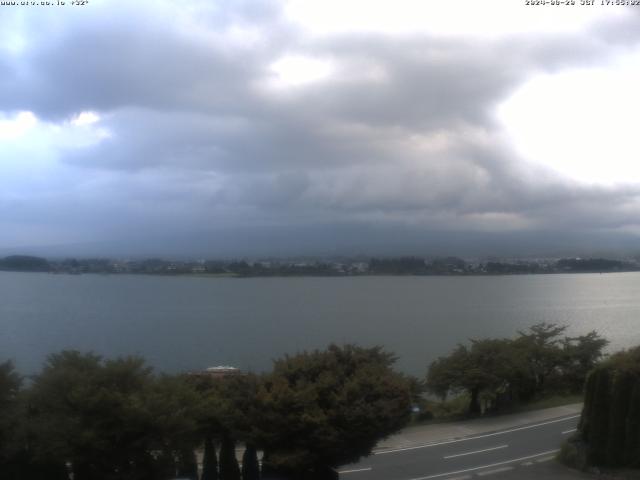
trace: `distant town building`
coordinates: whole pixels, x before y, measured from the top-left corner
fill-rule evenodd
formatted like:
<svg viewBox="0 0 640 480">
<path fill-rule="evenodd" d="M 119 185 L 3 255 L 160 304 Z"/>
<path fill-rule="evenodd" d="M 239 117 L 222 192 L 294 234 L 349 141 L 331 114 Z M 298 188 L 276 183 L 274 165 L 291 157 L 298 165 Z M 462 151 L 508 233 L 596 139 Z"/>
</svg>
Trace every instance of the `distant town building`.
<svg viewBox="0 0 640 480">
<path fill-rule="evenodd" d="M 213 378 L 221 378 L 231 376 L 238 376 L 245 375 L 241 370 L 232 366 L 228 366 L 222 365 L 220 366 L 210 367 L 200 371 L 190 372 L 189 375 L 200 377 Z"/>
</svg>

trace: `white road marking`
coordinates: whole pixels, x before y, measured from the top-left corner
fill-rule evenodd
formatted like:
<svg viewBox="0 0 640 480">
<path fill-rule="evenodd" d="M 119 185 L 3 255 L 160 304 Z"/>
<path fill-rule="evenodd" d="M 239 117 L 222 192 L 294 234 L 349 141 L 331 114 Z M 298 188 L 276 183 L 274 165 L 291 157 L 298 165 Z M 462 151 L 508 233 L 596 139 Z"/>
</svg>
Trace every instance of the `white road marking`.
<svg viewBox="0 0 640 480">
<path fill-rule="evenodd" d="M 509 466 L 507 467 L 503 467 L 491 470 L 479 472 L 476 474 L 479 476 L 484 476 L 499 473 L 501 472 L 513 470 L 514 467 Z"/>
<path fill-rule="evenodd" d="M 472 478 L 471 475 L 464 475 L 466 476 L 452 477 L 445 480 L 469 480 Z"/>
<path fill-rule="evenodd" d="M 538 463 L 546 462 L 554 459 L 556 457 L 554 456 L 547 456 L 549 457 L 545 457 L 535 460 Z"/>
<path fill-rule="evenodd" d="M 449 459 L 479 453 L 496 450 L 506 448 L 509 446 L 507 445 L 500 445 L 502 446 L 493 447 L 485 449 L 457 454 L 442 457 L 445 459 Z"/>
<path fill-rule="evenodd" d="M 578 418 L 581 416 L 579 415 L 573 415 L 575 416 L 566 417 L 545 422 L 537 424 L 514 428 L 502 431 L 485 434 L 476 436 L 450 440 L 436 443 L 432 443 L 415 446 L 375 452 L 372 454 L 379 455 L 393 453 L 404 451 L 426 448 L 460 442 L 467 441 L 499 435 L 529 429 Z"/>
<path fill-rule="evenodd" d="M 529 466 L 533 465 L 533 462 L 529 461 L 522 463 L 521 466 Z"/>
<path fill-rule="evenodd" d="M 367 467 L 369 468 L 356 469 L 340 471 L 337 473 L 342 474 L 354 473 L 358 472 L 371 471 L 372 469 L 372 467 Z"/>
<path fill-rule="evenodd" d="M 577 431 L 577 428 L 573 428 L 575 429 L 572 429 L 560 432 L 563 434 L 563 435 L 571 433 Z"/>
<path fill-rule="evenodd" d="M 542 456 L 556 453 L 560 450 L 558 449 L 552 450 L 543 452 L 536 454 L 518 458 L 504 461 L 482 466 L 476 467 L 455 471 L 421 477 L 417 477 L 410 480 L 426 480 L 469 472 L 497 466 L 504 465 Z"/>
</svg>

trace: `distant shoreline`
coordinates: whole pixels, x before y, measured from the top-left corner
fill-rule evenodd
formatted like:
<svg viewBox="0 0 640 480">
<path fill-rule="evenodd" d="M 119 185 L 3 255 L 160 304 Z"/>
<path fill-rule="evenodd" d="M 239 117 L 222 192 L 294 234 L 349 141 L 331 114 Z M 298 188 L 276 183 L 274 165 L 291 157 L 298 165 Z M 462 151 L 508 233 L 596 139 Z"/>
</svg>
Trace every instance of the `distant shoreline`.
<svg viewBox="0 0 640 480">
<path fill-rule="evenodd" d="M 402 274 L 380 273 L 345 274 L 280 274 L 246 275 L 231 273 L 210 274 L 204 273 L 159 273 L 125 272 L 116 273 L 112 272 L 87 272 L 77 273 L 42 271 L 12 270 L 0 270 L 0 273 L 46 274 L 60 276 L 98 275 L 103 276 L 146 276 L 174 278 L 178 277 L 189 278 L 203 278 L 216 279 L 225 278 L 238 279 L 261 278 L 347 278 L 370 277 L 453 277 L 461 278 L 466 277 L 490 277 L 513 276 L 530 276 L 581 274 L 604 274 L 627 273 L 638 273 L 640 270 L 598 271 L 576 271 L 518 272 L 494 273 L 466 273 L 462 274 L 446 273 Z"/>
<path fill-rule="evenodd" d="M 640 271 L 640 262 L 638 258 L 619 260 L 600 258 L 571 258 L 526 260 L 510 259 L 479 261 L 465 260 L 458 257 L 427 259 L 421 257 L 361 258 L 349 258 L 314 260 L 194 260 L 180 261 L 152 258 L 139 260 L 94 258 L 54 260 L 26 255 L 15 255 L 0 259 L 0 271 L 27 272 L 48 272 L 54 274 L 144 274 L 148 275 L 250 278 L 271 277 L 341 277 L 364 276 L 471 276 L 576 273 L 607 273 Z"/>
</svg>

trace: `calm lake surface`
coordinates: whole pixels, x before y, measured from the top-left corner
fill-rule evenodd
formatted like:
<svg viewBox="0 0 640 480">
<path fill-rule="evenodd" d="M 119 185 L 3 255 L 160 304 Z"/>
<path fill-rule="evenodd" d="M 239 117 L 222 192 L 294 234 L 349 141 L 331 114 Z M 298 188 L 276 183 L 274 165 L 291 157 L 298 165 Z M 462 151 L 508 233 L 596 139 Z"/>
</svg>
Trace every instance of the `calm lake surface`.
<svg viewBox="0 0 640 480">
<path fill-rule="evenodd" d="M 331 342 L 356 342 L 364 346 L 382 345 L 399 355 L 398 369 L 423 376 L 430 361 L 471 337 L 512 336 L 516 331 L 542 321 L 568 324 L 570 334 L 582 334 L 594 329 L 612 341 L 611 350 L 640 344 L 640 273 L 464 277 L 257 278 L 253 279 L 139 276 L 61 275 L 0 272 L 0 361 L 11 357 L 23 374 L 37 371 L 47 354 L 67 348 L 90 350 L 108 356 L 142 354 L 156 369 L 172 372 L 223 364 L 259 371 L 269 369 L 273 358 L 305 349 L 322 348 Z"/>
</svg>

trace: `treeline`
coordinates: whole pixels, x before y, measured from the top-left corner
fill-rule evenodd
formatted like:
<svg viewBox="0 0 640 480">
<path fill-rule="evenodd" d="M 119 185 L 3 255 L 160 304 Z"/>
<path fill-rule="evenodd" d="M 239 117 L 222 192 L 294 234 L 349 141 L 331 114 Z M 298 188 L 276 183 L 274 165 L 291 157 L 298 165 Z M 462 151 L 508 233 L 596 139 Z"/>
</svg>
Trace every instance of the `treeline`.
<svg viewBox="0 0 640 480">
<path fill-rule="evenodd" d="M 45 272 L 50 271 L 51 266 L 47 260 L 43 258 L 23 255 L 16 255 L 14 256 L 9 256 L 4 258 L 0 258 L 0 270 L 13 271 L 40 272 Z"/>
<path fill-rule="evenodd" d="M 469 399 L 468 412 L 474 414 L 499 411 L 516 403 L 527 402 L 548 394 L 581 393 L 586 376 L 598 363 L 603 356 L 603 351 L 608 342 L 594 331 L 575 337 L 562 336 L 567 327 L 553 324 L 541 323 L 519 332 L 517 337 L 509 339 L 493 339 L 471 340 L 469 345 L 460 344 L 451 353 L 432 362 L 428 370 L 426 385 L 428 391 L 444 400 L 449 395 L 467 395 Z"/>
<path fill-rule="evenodd" d="M 398 258 L 371 259 L 369 263 L 369 273 L 384 275 L 488 275 L 522 274 L 559 273 L 616 272 L 640 270 L 637 262 L 623 261 L 595 258 L 576 258 L 562 259 L 550 262 L 524 261 L 511 262 L 494 260 L 486 262 L 470 263 L 456 257 L 450 257 L 432 260 L 428 260 L 421 257 L 396 257 Z"/>
<path fill-rule="evenodd" d="M 228 260 L 173 261 L 157 258 L 138 260 L 113 260 L 100 258 L 52 260 L 30 256 L 10 256 L 0 260 L 0 270 L 15 271 L 63 273 L 77 274 L 86 273 L 176 275 L 222 275 L 242 277 L 297 276 L 344 276 L 367 275 L 485 275 L 607 272 L 639 271 L 640 267 L 636 261 L 623 261 L 598 258 L 568 258 L 555 261 L 505 261 L 469 262 L 457 257 L 429 259 L 413 256 L 385 258 L 372 258 L 367 261 L 360 259 L 350 259 L 315 261 L 296 261 L 274 260 L 264 261 Z"/>
<path fill-rule="evenodd" d="M 561 271 L 584 272 L 604 272 L 627 271 L 636 269 L 638 267 L 627 262 L 600 258 L 590 258 L 588 259 L 561 259 L 556 264 L 556 268 Z"/>
<path fill-rule="evenodd" d="M 425 382 L 393 371 L 395 356 L 379 347 L 331 346 L 321 351 L 305 352 L 275 360 L 271 372 L 263 374 L 233 374 L 207 371 L 175 375 L 156 375 L 140 356 L 108 359 L 89 353 L 65 351 L 49 356 L 40 372 L 27 379 L 21 377 L 10 362 L 0 363 L 0 470 L 2 480 L 167 480 L 177 477 L 194 480 L 248 480 L 273 478 L 312 480 L 337 479 L 334 468 L 368 455 L 379 440 L 399 430 L 410 420 L 412 407 L 431 403 L 422 396 L 426 391 L 444 401 L 449 397 L 467 398 L 467 414 L 495 412 L 551 394 L 581 393 L 588 374 L 585 414 L 580 429 L 594 452 L 638 452 L 637 412 L 640 371 L 640 349 L 600 363 L 607 341 L 593 331 L 575 338 L 564 335 L 566 327 L 541 322 L 511 338 L 473 340 L 431 363 Z M 241 465 L 236 458 L 236 446 L 244 451 Z"/>
<path fill-rule="evenodd" d="M 267 263 L 259 262 L 249 263 L 245 261 L 238 261 L 227 264 L 220 264 L 217 273 L 231 273 L 240 276 L 260 277 L 261 276 L 337 276 L 355 273 L 352 269 L 341 264 L 335 265 L 325 262 L 298 263 L 272 262 Z"/>
<path fill-rule="evenodd" d="M 19 376 L 10 361 L 0 365 L 0 476 L 4 480 L 165 480 L 177 477 L 195 480 L 253 480 L 259 478 L 322 479 L 338 478 L 332 467 L 352 462 L 369 453 L 378 440 L 396 431 L 407 423 L 410 413 L 410 385 L 406 378 L 392 369 L 395 358 L 382 349 L 332 345 L 323 351 L 306 352 L 276 360 L 271 373 L 213 376 L 208 374 L 158 375 L 139 357 L 104 359 L 94 354 L 66 351 L 51 355 L 39 373 L 27 381 Z M 245 448 L 241 468 L 236 458 L 236 445 Z M 200 474 L 196 454 L 203 456 Z M 261 469 L 258 460 L 258 451 L 263 452 Z"/>
</svg>

